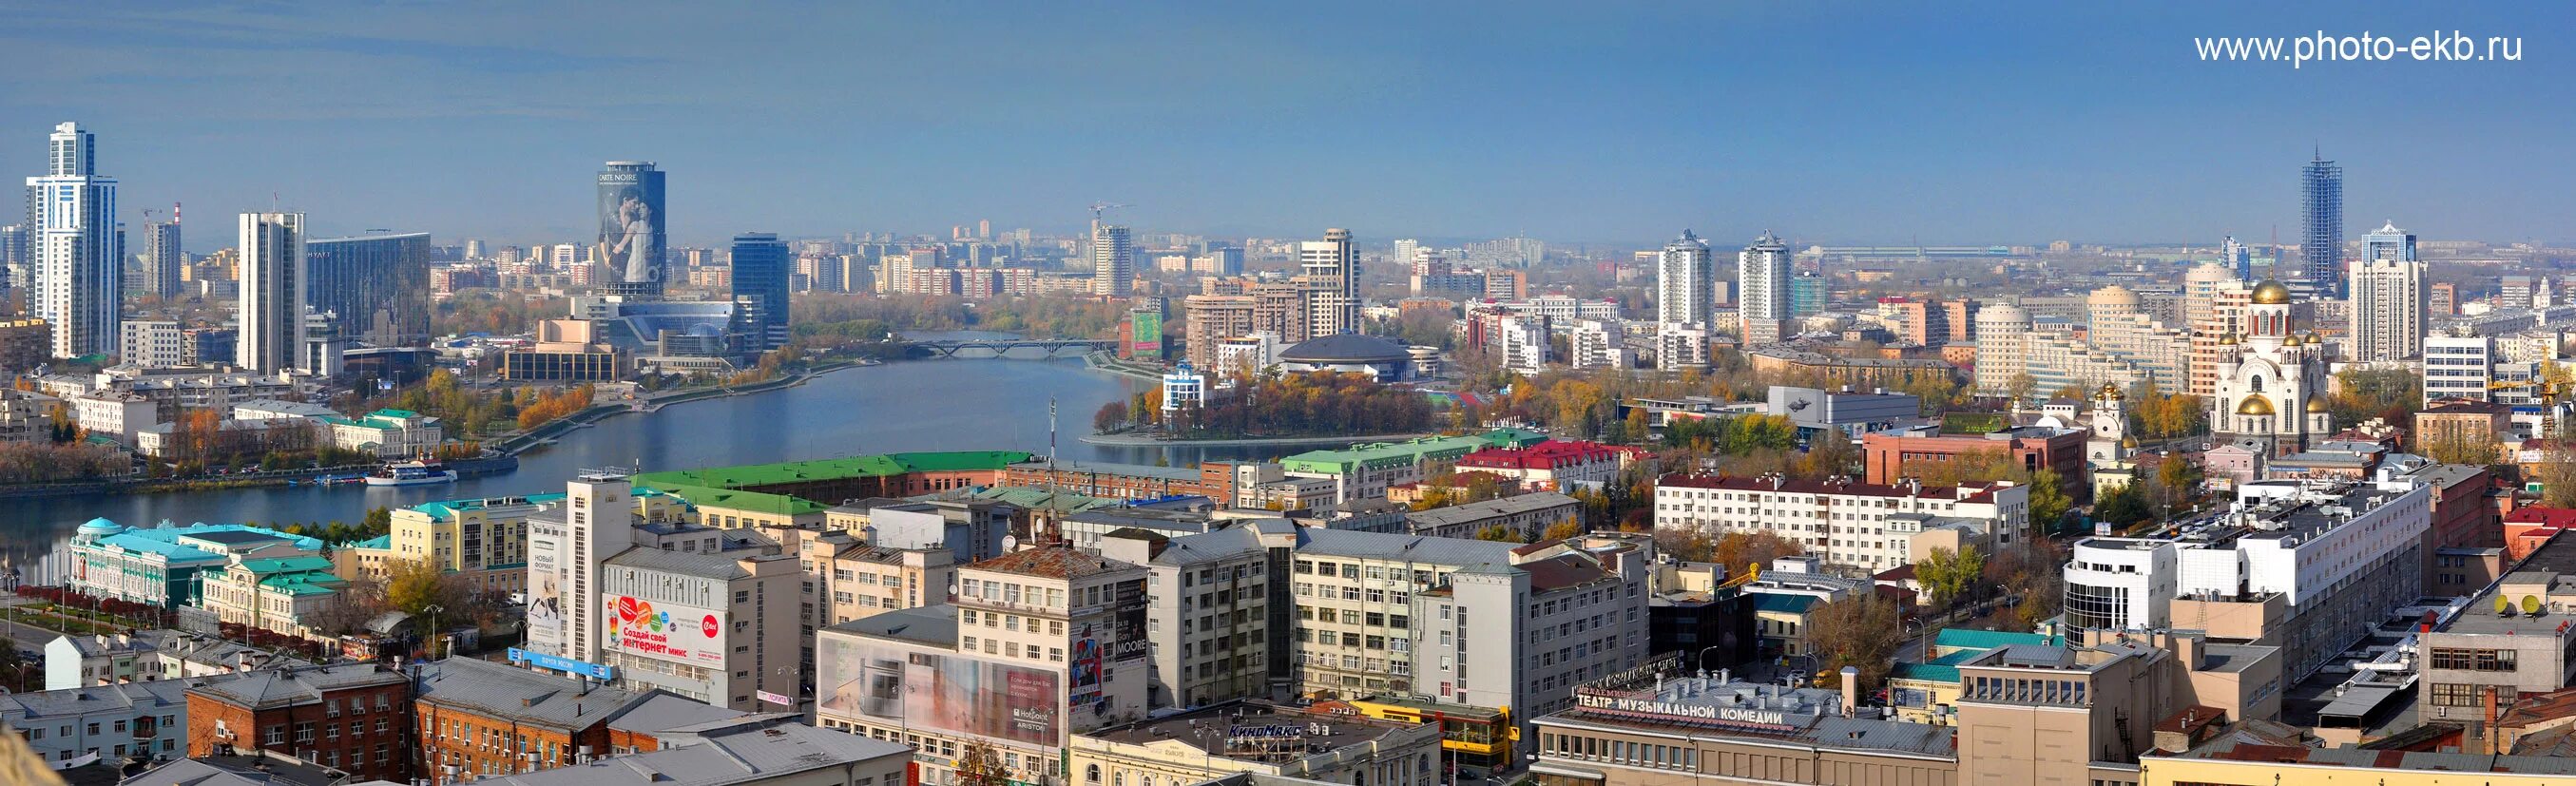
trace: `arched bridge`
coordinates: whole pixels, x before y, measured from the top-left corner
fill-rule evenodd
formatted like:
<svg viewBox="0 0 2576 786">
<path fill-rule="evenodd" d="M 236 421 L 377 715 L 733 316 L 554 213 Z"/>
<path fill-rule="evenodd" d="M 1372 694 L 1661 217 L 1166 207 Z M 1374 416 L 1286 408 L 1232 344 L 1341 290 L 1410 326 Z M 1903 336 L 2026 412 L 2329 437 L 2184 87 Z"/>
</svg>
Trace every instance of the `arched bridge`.
<svg viewBox="0 0 2576 786">
<path fill-rule="evenodd" d="M 1015 350 L 1036 349 L 1051 357 L 1066 349 L 1110 351 L 1116 349 L 1117 341 L 1112 339 L 975 339 L 969 340 L 922 341 L 909 342 L 909 346 L 923 350 L 935 357 L 954 357 L 960 350 L 979 349 L 991 351 L 999 358 Z"/>
</svg>

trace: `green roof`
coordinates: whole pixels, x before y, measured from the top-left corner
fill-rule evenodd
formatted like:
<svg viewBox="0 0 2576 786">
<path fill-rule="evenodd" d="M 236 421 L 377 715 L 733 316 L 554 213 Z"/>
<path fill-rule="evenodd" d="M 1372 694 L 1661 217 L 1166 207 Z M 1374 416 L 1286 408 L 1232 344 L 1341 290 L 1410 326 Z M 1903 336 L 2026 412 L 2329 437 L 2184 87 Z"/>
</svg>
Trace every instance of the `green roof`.
<svg viewBox="0 0 2576 786">
<path fill-rule="evenodd" d="M 865 477 L 879 477 L 926 471 L 999 470 L 1011 464 L 1030 460 L 1033 455 L 1023 451 L 964 451 L 884 454 L 803 461 L 643 473 L 633 476 L 634 485 L 665 489 L 680 486 L 732 489 Z"/>
<path fill-rule="evenodd" d="M 345 582 L 328 573 L 300 572 L 286 575 L 270 577 L 261 581 L 259 585 L 295 595 L 323 595 L 336 593 Z"/>
<path fill-rule="evenodd" d="M 390 535 L 381 535 L 372 538 L 340 544 L 344 548 L 368 549 L 379 550 L 390 548 Z"/>
<path fill-rule="evenodd" d="M 786 516 L 816 514 L 825 511 L 827 506 L 795 496 L 700 486 L 668 485 L 656 489 L 684 500 L 692 506 L 732 509 Z"/>
<path fill-rule="evenodd" d="M 2034 633 L 1953 628 L 1945 628 L 1938 631 L 1934 642 L 1936 649 L 1963 649 L 1981 651 L 1990 650 L 2010 645 L 2054 646 L 2057 642 L 2050 636 Z"/>
<path fill-rule="evenodd" d="M 240 567 L 256 575 L 316 571 L 329 572 L 333 566 L 328 558 L 316 556 L 299 556 L 297 557 L 253 559 L 245 559 L 240 562 Z"/>
<path fill-rule="evenodd" d="M 419 413 L 408 410 L 388 408 L 384 408 L 371 413 L 371 416 L 379 416 L 395 418 L 411 418 L 418 417 Z"/>
</svg>

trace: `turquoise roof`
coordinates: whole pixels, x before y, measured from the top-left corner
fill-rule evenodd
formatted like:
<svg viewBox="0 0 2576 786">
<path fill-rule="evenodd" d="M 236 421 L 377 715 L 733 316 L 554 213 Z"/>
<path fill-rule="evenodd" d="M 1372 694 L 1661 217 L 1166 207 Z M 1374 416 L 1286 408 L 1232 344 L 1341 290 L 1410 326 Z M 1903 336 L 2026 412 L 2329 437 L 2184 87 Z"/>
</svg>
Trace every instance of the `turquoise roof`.
<svg viewBox="0 0 2576 786">
<path fill-rule="evenodd" d="M 1786 613 L 1804 613 L 1817 603 L 1818 599 L 1812 596 L 1766 593 L 1757 593 L 1755 600 L 1755 611 L 1766 611 Z"/>
<path fill-rule="evenodd" d="M 286 573 L 331 570 L 332 564 L 328 558 L 315 556 L 300 556 L 298 557 L 251 559 L 244 560 L 239 564 L 242 568 L 256 574 Z"/>
<path fill-rule="evenodd" d="M 2057 642 L 2050 636 L 2035 633 L 1947 628 L 1938 631 L 1934 642 L 1936 648 L 1954 648 L 1984 651 L 2011 645 L 2054 646 Z"/>
<path fill-rule="evenodd" d="M 343 548 L 349 548 L 381 550 L 390 548 L 390 535 L 380 535 L 373 538 L 342 544 Z"/>
<path fill-rule="evenodd" d="M 455 518 L 459 511 L 486 508 L 492 498 L 471 498 L 431 502 L 414 506 L 410 509 L 439 519 Z M 565 492 L 527 495 L 510 499 L 520 499 L 529 504 L 543 505 L 559 502 L 566 498 Z M 660 493 L 647 489 L 636 489 L 636 496 L 646 496 Z"/>
<path fill-rule="evenodd" d="M 223 555 L 178 542 L 182 536 L 229 532 L 246 532 L 288 539 L 300 549 L 318 551 L 324 546 L 318 539 L 292 535 L 266 528 L 234 524 L 214 525 L 200 523 L 182 527 L 165 526 L 147 529 L 126 529 L 121 532 L 96 539 L 96 547 L 138 553 L 159 555 L 168 563 L 219 563 L 225 560 Z"/>
</svg>

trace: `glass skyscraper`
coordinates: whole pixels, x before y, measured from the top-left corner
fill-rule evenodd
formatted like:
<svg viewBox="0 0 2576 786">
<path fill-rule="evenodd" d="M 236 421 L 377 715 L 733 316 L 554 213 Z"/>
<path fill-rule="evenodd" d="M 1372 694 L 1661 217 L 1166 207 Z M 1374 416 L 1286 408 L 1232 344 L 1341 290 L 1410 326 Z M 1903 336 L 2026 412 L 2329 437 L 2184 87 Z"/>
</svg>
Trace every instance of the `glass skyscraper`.
<svg viewBox="0 0 2576 786">
<path fill-rule="evenodd" d="M 406 233 L 307 241 L 308 277 L 306 304 L 317 312 L 332 313 L 338 335 L 373 347 L 424 346 L 430 337 L 428 296 L 431 241 L 429 233 Z"/>
<path fill-rule="evenodd" d="M 67 121 L 58 125 L 50 138 L 46 175 L 26 178 L 28 207 L 25 237 L 33 265 L 26 305 L 30 315 L 46 320 L 52 327 L 52 356 L 62 358 L 112 354 L 119 351 L 124 250 L 123 235 L 117 225 L 117 179 L 97 174 L 94 135 Z"/>
<path fill-rule="evenodd" d="M 731 260 L 731 287 L 741 321 L 746 350 L 764 351 L 785 345 L 789 339 L 788 312 L 793 262 L 788 246 L 772 233 L 744 233 L 733 237 Z"/>
<path fill-rule="evenodd" d="M 2306 165 L 2303 177 L 2303 201 L 2304 231 L 2301 248 L 2303 278 L 2313 282 L 2319 294 L 2341 297 L 2345 284 L 2340 257 L 2344 236 L 2343 211 L 2343 170 L 2334 161 L 2322 159 L 2321 153 Z"/>
</svg>

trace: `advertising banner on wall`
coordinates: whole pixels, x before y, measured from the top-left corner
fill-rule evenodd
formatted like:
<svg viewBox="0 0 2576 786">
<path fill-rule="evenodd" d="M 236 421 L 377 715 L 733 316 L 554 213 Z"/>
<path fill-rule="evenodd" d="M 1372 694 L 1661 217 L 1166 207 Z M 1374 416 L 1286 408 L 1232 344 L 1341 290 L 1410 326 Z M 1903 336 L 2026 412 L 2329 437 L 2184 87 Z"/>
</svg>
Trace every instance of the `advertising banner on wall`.
<svg viewBox="0 0 2576 786">
<path fill-rule="evenodd" d="M 1113 662 L 1123 663 L 1145 659 L 1149 653 L 1149 641 L 1146 629 L 1147 603 L 1143 581 L 1121 582 L 1116 588 L 1112 608 L 1116 639 L 1110 658 Z"/>
<path fill-rule="evenodd" d="M 632 653 L 667 659 L 704 663 L 721 663 L 724 659 L 722 638 L 724 623 L 723 613 L 669 603 L 654 603 L 630 596 L 603 595 L 610 646 Z"/>
<path fill-rule="evenodd" d="M 1003 741 L 1045 745 L 1061 745 L 1063 686 L 1057 671 L 1016 666 L 939 653 L 912 652 L 893 646 L 839 637 L 824 637 L 817 643 L 819 709 L 824 713 L 915 729 L 930 729 Z"/>
</svg>

